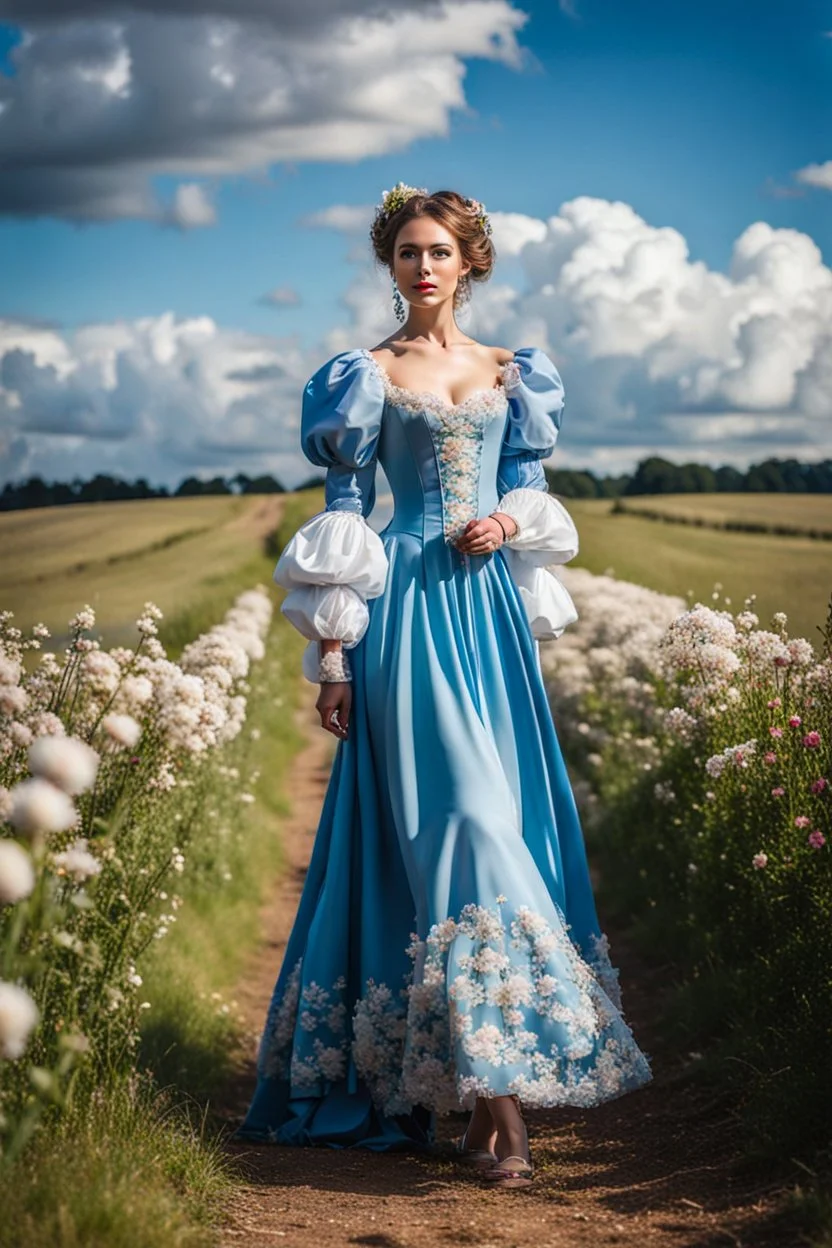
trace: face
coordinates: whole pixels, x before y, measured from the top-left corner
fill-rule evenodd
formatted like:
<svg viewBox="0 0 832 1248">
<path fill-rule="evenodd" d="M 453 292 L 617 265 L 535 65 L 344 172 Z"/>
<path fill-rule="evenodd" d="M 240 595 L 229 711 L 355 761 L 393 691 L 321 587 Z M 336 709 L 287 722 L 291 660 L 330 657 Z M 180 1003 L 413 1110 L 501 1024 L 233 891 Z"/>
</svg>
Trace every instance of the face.
<svg viewBox="0 0 832 1248">
<path fill-rule="evenodd" d="M 395 280 L 403 298 L 416 306 L 434 306 L 453 297 L 459 279 L 472 267 L 463 261 L 457 240 L 449 230 L 428 216 L 422 216 L 407 223 L 399 232 L 396 239 L 393 259 Z"/>
</svg>

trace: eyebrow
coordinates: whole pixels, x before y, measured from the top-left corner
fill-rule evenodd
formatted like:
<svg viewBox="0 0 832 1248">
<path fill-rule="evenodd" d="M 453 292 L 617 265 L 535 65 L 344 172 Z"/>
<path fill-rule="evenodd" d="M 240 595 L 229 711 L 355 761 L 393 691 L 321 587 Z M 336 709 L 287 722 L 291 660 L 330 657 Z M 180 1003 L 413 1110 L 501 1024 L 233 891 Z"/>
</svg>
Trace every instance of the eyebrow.
<svg viewBox="0 0 832 1248">
<path fill-rule="evenodd" d="M 452 243 L 443 240 L 429 245 L 432 248 L 441 246 L 452 247 Z M 411 246 L 417 246 L 417 244 L 413 242 L 403 242 L 399 244 L 399 249 Z"/>
</svg>

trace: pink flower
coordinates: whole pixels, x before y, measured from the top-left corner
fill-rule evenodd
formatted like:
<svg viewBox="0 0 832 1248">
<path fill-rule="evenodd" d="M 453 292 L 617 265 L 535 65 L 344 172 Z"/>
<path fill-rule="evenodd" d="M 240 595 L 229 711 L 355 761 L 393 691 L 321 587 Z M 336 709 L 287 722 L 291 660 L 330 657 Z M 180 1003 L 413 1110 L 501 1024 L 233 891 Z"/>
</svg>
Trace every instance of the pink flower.
<svg viewBox="0 0 832 1248">
<path fill-rule="evenodd" d="M 802 815 L 795 818 L 794 822 L 794 826 L 798 828 L 804 828 L 810 826 L 811 820 L 807 816 Z"/>
<path fill-rule="evenodd" d="M 802 721 L 800 716 L 794 716 L 790 717 L 788 722 L 791 727 L 797 727 L 801 725 Z"/>
<path fill-rule="evenodd" d="M 763 757 L 763 761 L 767 764 L 771 765 L 777 762 L 777 756 L 775 752 L 770 751 L 766 753 Z"/>
<path fill-rule="evenodd" d="M 828 782 L 826 778 L 820 777 L 813 782 L 810 787 L 812 793 L 818 794 L 824 791 L 828 786 Z"/>
<path fill-rule="evenodd" d="M 769 729 L 770 735 L 774 738 L 781 738 L 783 735 L 783 730 L 780 728 L 772 725 Z"/>
<path fill-rule="evenodd" d="M 768 856 L 763 852 L 758 852 L 752 859 L 752 865 L 757 869 L 765 868 L 768 862 Z"/>
<path fill-rule="evenodd" d="M 807 839 L 810 846 L 816 849 L 820 849 L 826 843 L 826 839 L 823 833 L 820 829 L 814 829 L 809 835 Z"/>
<path fill-rule="evenodd" d="M 820 746 L 821 740 L 820 732 L 813 730 L 803 736 L 802 741 L 804 746 L 808 748 L 816 748 Z"/>
<path fill-rule="evenodd" d="M 779 708 L 782 704 L 782 700 L 778 697 L 776 697 L 768 701 L 767 705 L 769 709 Z"/>
<path fill-rule="evenodd" d="M 771 795 L 777 798 L 781 797 L 785 795 L 785 788 L 777 786 L 771 790 Z"/>
</svg>

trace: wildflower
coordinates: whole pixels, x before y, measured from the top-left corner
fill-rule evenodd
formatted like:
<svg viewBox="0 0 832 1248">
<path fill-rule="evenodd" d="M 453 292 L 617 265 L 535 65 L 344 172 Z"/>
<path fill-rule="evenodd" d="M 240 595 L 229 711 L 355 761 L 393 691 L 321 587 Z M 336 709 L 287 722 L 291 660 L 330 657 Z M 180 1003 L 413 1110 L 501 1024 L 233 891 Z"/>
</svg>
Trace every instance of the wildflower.
<svg viewBox="0 0 832 1248">
<path fill-rule="evenodd" d="M 27 852 L 13 840 L 7 838 L 0 840 L 0 904 L 13 904 L 30 895 L 34 886 L 35 876 L 31 858 Z"/>
<path fill-rule="evenodd" d="M 785 795 L 785 788 L 778 786 L 771 789 L 771 795 L 778 798 Z"/>
<path fill-rule="evenodd" d="M 102 720 L 102 726 L 109 736 L 116 744 L 132 749 L 140 738 L 142 731 L 140 724 L 131 716 L 127 714 L 119 714 L 111 713 Z"/>
<path fill-rule="evenodd" d="M 782 706 L 782 701 L 780 697 L 776 697 L 768 701 L 767 705 L 769 709 L 773 709 L 778 708 Z"/>
<path fill-rule="evenodd" d="M 823 833 L 820 829 L 814 829 L 807 838 L 809 845 L 816 849 L 820 849 L 826 843 L 826 839 Z"/>
<path fill-rule="evenodd" d="M 39 1015 L 38 1009 L 28 992 L 15 984 L 0 981 L 0 1055 L 8 1059 L 15 1059 L 21 1056 L 25 1049 L 30 1033 L 38 1021 Z"/>
<path fill-rule="evenodd" d="M 813 730 L 803 736 L 802 741 L 803 745 L 808 748 L 816 748 L 820 746 L 821 740 L 820 732 Z"/>
<path fill-rule="evenodd" d="M 77 795 L 90 789 L 95 781 L 100 759 L 97 752 L 85 742 L 76 738 L 61 736 L 40 736 L 33 742 L 28 751 L 28 765 L 32 773 L 47 780 L 67 794 Z"/>
<path fill-rule="evenodd" d="M 795 715 L 790 717 L 788 722 L 790 727 L 798 727 L 801 725 L 802 721 L 800 716 Z"/>
<path fill-rule="evenodd" d="M 752 859 L 752 864 L 755 869 L 761 869 L 765 868 L 768 862 L 768 856 L 763 852 L 757 852 Z"/>
<path fill-rule="evenodd" d="M 770 726 L 769 731 L 770 735 L 774 738 L 782 738 L 783 734 L 783 730 L 776 726 Z"/>
<path fill-rule="evenodd" d="M 59 873 L 71 876 L 75 881 L 80 883 L 101 872 L 101 863 L 93 855 L 88 852 L 88 843 L 87 838 L 78 838 L 68 849 L 54 855 L 54 862 L 59 869 Z"/>
<path fill-rule="evenodd" d="M 822 793 L 828 786 L 828 779 L 821 777 L 812 782 L 809 790 L 814 794 Z"/>
<path fill-rule="evenodd" d="M 66 830 L 75 825 L 79 814 L 69 796 L 45 778 L 34 776 L 19 783 L 11 792 L 11 807 L 8 817 L 10 823 L 21 832 L 32 835 Z"/>
<path fill-rule="evenodd" d="M 766 764 L 771 765 L 775 764 L 777 760 L 777 756 L 775 752 L 769 751 L 763 756 L 763 760 Z"/>
<path fill-rule="evenodd" d="M 801 829 L 809 826 L 811 821 L 806 815 L 802 815 L 795 818 L 794 823 L 794 827 Z"/>
</svg>

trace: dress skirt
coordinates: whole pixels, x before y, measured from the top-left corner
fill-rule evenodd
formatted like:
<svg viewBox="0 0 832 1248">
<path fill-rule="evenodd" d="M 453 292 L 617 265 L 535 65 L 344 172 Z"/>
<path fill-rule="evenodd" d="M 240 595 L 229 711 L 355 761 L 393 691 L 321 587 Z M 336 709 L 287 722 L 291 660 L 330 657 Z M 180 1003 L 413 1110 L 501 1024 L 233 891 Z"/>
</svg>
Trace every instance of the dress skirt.
<svg viewBox="0 0 832 1248">
<path fill-rule="evenodd" d="M 651 1070 L 621 1013 L 617 978 L 597 918 L 580 821 L 554 725 L 524 604 L 503 551 L 469 557 L 441 538 L 388 526 L 380 535 L 389 567 L 384 593 L 370 601 L 367 632 L 348 652 L 354 677 L 348 737 L 338 743 L 303 892 L 262 1035 L 256 1091 L 238 1137 L 290 1144 L 356 1146 L 379 1150 L 431 1146 L 437 1114 L 472 1108 L 477 1096 L 518 1095 L 523 1106 L 596 1105 L 648 1082 Z"/>
</svg>

